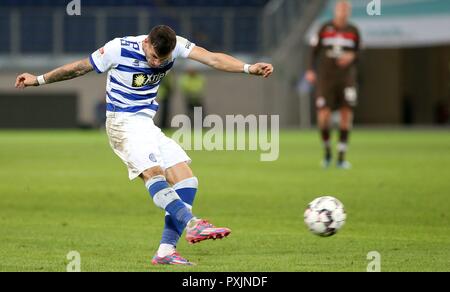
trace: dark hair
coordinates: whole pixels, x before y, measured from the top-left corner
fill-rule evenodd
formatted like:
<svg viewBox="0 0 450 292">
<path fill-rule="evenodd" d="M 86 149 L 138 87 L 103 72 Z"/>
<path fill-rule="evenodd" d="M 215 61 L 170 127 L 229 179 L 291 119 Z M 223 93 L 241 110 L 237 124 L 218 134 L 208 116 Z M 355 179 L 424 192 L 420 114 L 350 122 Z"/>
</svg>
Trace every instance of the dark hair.
<svg viewBox="0 0 450 292">
<path fill-rule="evenodd" d="M 151 44 L 154 48 L 158 56 L 167 56 L 175 49 L 177 40 L 176 39 L 176 34 L 174 30 L 168 26 L 164 25 L 160 25 L 153 28 L 150 33 L 148 37 Z"/>
</svg>

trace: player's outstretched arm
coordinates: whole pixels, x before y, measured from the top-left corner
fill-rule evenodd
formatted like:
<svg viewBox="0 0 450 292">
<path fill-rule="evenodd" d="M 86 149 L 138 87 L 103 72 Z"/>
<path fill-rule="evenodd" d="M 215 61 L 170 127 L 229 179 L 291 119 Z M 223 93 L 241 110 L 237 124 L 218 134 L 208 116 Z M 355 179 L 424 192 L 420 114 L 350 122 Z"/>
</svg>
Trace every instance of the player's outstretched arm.
<svg viewBox="0 0 450 292">
<path fill-rule="evenodd" d="M 221 71 L 236 73 L 242 73 L 246 71 L 245 63 L 231 56 L 225 54 L 219 53 L 214 53 L 207 50 L 201 47 L 196 46 L 198 47 L 194 47 L 188 58 L 199 62 Z M 256 63 L 247 68 L 249 73 L 253 75 L 258 75 L 267 78 L 273 73 L 274 69 L 271 64 L 263 63 Z"/>
<path fill-rule="evenodd" d="M 37 76 L 28 73 L 24 73 L 18 76 L 15 83 L 15 87 L 21 89 L 31 86 L 38 86 L 41 84 L 48 84 L 71 79 L 82 76 L 94 70 L 88 58 L 69 64 L 60 67 L 39 77 L 44 79 L 39 81 Z"/>
</svg>

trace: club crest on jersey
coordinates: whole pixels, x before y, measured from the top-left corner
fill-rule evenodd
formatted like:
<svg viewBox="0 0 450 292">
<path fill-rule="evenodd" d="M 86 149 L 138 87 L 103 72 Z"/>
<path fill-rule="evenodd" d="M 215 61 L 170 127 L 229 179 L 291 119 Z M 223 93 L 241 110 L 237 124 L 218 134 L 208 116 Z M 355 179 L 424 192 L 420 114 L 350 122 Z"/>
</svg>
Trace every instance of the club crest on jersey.
<svg viewBox="0 0 450 292">
<path fill-rule="evenodd" d="M 156 157 L 152 152 L 149 156 L 149 158 L 151 161 L 156 163 L 157 161 Z"/>
<path fill-rule="evenodd" d="M 141 73 L 137 74 L 134 74 L 133 77 L 132 86 L 138 88 L 150 85 L 153 85 L 158 83 L 165 77 L 166 73 L 161 73 L 149 75 Z"/>
</svg>

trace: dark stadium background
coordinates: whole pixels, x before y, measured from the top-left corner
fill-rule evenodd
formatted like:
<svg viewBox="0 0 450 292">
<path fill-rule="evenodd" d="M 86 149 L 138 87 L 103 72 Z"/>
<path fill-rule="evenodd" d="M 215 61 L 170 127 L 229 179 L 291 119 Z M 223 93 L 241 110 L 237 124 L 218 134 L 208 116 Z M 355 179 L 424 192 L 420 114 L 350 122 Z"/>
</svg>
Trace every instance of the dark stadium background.
<svg viewBox="0 0 450 292">
<path fill-rule="evenodd" d="M 33 73 L 43 72 L 68 61 L 87 56 L 112 38 L 128 35 L 146 34 L 153 25 L 164 23 L 172 26 L 178 33 L 211 50 L 236 54 L 249 62 L 259 59 L 273 61 L 278 71 L 270 83 L 207 70 L 207 106 L 211 113 L 224 114 L 279 114 L 283 127 L 310 127 L 314 122 L 313 102 L 298 90 L 307 54 L 307 40 L 305 36 L 314 26 L 315 20 L 332 16 L 328 1 L 309 0 L 279 1 L 256 0 L 248 1 L 229 1 L 133 0 L 81 1 L 81 16 L 68 16 L 65 11 L 69 0 L 23 1 L 4 0 L 0 2 L 0 99 L 2 107 L 0 127 L 34 127 L 89 126 L 94 124 L 96 104 L 104 98 L 103 76 L 92 75 L 74 82 L 17 93 L 11 85 L 16 75 L 24 70 Z M 417 18 L 433 24 L 433 18 L 450 16 L 449 1 L 415 2 L 409 5 L 407 1 L 390 4 L 384 3 L 382 16 L 364 15 L 368 1 L 356 0 L 353 4 L 356 24 L 371 21 L 378 21 L 385 24 L 381 33 L 365 26 L 362 33 L 365 49 L 361 56 L 359 77 L 360 99 L 355 121 L 359 125 L 428 125 L 449 123 L 450 69 L 450 39 L 442 36 L 443 27 L 428 30 L 426 35 L 415 27 L 404 28 L 400 22 L 408 22 Z M 26 123 L 14 123 L 10 120 L 21 108 L 22 99 L 39 93 L 50 96 L 48 101 L 33 106 L 35 111 L 45 113 L 45 107 L 56 106 L 70 114 L 59 123 L 56 118 L 51 124 L 38 120 L 49 118 L 47 114 L 29 116 Z M 183 99 L 176 93 L 171 114 L 184 112 Z M 183 72 L 186 62 L 178 62 L 175 73 Z M 392 42 L 392 35 L 401 31 L 396 44 Z M 51 99 L 55 95 L 61 95 L 66 101 Z M 72 107 L 75 98 L 78 107 Z"/>
</svg>

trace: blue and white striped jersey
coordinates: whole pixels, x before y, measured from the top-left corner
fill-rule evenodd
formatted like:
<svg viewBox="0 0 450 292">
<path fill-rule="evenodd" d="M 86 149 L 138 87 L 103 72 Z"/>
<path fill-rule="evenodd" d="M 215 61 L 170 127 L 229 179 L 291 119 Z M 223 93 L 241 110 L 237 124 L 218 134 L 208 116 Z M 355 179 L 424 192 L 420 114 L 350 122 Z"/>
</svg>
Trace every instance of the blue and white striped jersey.
<svg viewBox="0 0 450 292">
<path fill-rule="evenodd" d="M 148 35 L 141 35 L 143 36 L 131 37 L 117 38 L 109 42 L 102 48 L 93 53 L 90 57 L 90 62 L 98 73 L 108 72 L 106 91 L 107 111 L 136 113 L 137 112 L 144 112 L 154 116 L 159 107 L 156 101 L 157 92 L 161 81 L 173 66 L 176 58 L 187 58 L 195 45 L 186 39 L 178 36 L 176 47 L 168 61 L 158 68 L 151 68 L 148 64 L 142 47 L 142 43 Z"/>
</svg>

